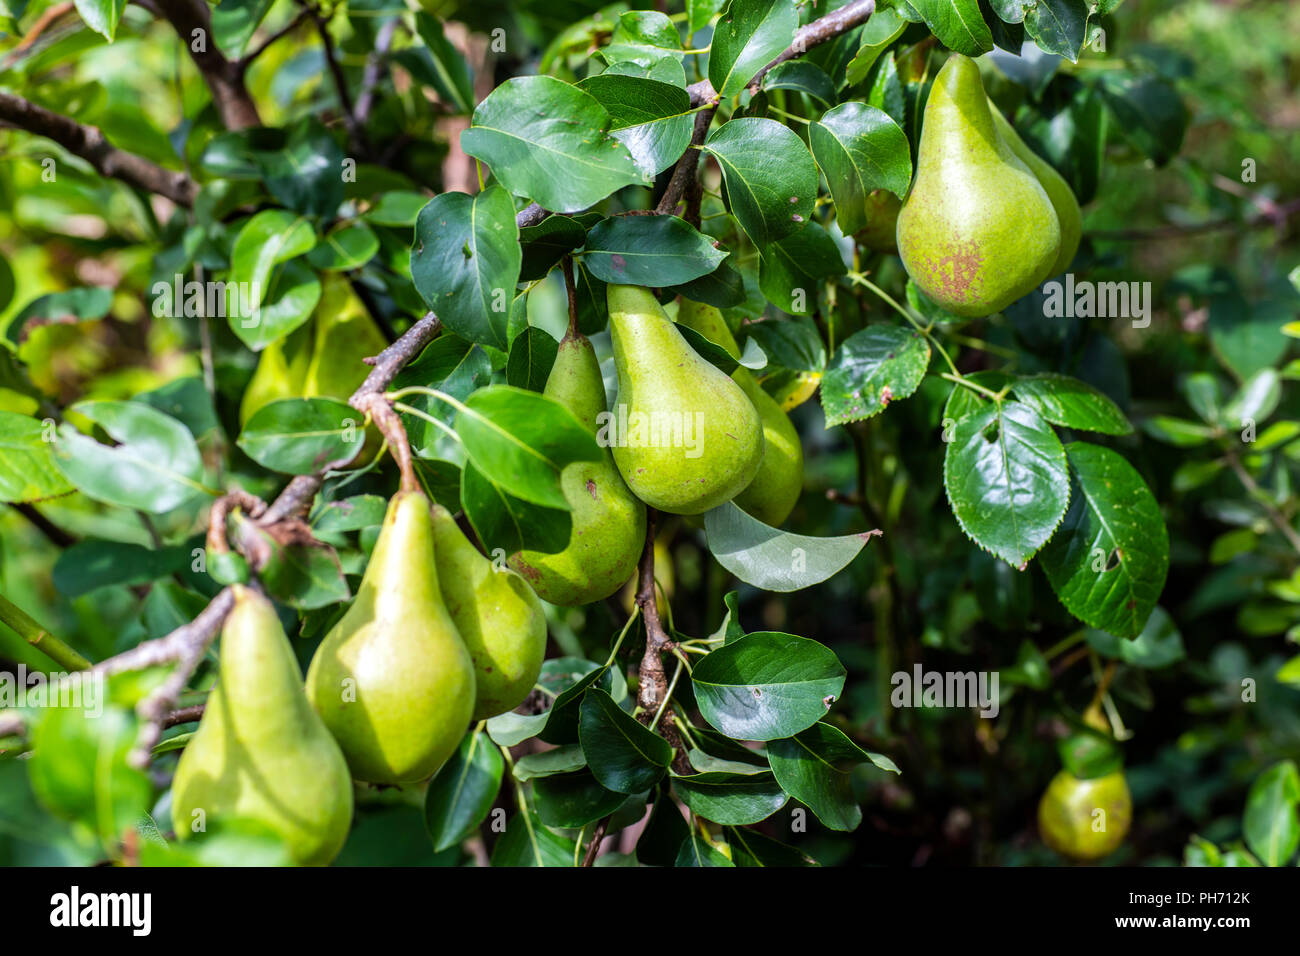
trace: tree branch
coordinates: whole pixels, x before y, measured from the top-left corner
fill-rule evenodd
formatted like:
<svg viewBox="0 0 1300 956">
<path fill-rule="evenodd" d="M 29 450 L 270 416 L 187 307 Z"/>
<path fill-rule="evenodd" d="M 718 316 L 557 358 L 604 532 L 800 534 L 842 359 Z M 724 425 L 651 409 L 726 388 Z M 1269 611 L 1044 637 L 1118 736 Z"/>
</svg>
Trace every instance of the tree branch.
<svg viewBox="0 0 1300 956">
<path fill-rule="evenodd" d="M 308 11 L 322 44 L 325 62 L 335 87 L 343 122 L 354 150 L 365 155 L 370 155 L 369 145 L 357 117 L 345 76 L 335 54 L 333 39 L 328 30 L 328 19 L 320 15 L 317 8 L 310 5 L 313 0 L 299 0 Z"/>
<path fill-rule="evenodd" d="M 239 62 L 240 68 L 246 71 L 249 66 L 270 47 L 276 42 L 296 29 L 307 19 L 311 11 L 304 8 L 287 24 L 269 36 L 258 46 L 244 55 Z"/>
<path fill-rule="evenodd" d="M 673 764 L 678 773 L 691 773 L 683 741 L 676 727 L 676 718 L 671 706 L 664 704 L 668 694 L 668 682 L 661 655 L 676 647 L 663 628 L 658 612 L 654 565 L 655 561 L 654 550 L 657 512 L 647 507 L 647 521 L 645 545 L 638 566 L 638 582 L 635 600 L 641 611 L 646 630 L 646 646 L 639 669 L 638 680 L 638 720 L 648 725 L 662 709 L 661 735 L 676 751 Z"/>
<path fill-rule="evenodd" d="M 158 8 L 175 30 L 203 77 L 211 92 L 216 109 L 227 129 L 236 130 L 262 125 L 255 103 L 245 87 L 243 62 L 227 60 L 217 46 L 212 29 L 210 8 L 204 0 L 156 0 Z"/>
<path fill-rule="evenodd" d="M 46 109 L 16 95 L 0 92 L 0 121 L 51 140 L 88 162 L 103 175 L 121 180 L 133 186 L 165 197 L 182 206 L 189 207 L 197 192 L 197 186 L 185 173 L 166 169 L 144 158 L 114 147 L 97 127 L 80 124 L 69 118 Z"/>
<path fill-rule="evenodd" d="M 7 625 L 22 637 L 27 643 L 41 651 L 54 662 L 72 671 L 80 671 L 91 667 L 90 661 L 51 633 L 20 608 L 0 594 L 0 621 Z"/>
</svg>

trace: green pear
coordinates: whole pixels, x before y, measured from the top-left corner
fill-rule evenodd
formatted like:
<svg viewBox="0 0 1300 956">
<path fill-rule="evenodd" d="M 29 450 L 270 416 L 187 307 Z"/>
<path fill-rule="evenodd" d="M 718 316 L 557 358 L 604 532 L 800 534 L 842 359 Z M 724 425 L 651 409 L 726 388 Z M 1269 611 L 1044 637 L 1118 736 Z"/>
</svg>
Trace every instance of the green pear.
<svg viewBox="0 0 1300 956">
<path fill-rule="evenodd" d="M 572 529 L 568 545 L 559 553 L 549 554 L 525 550 L 512 556 L 508 563 L 528 580 L 537 594 L 554 605 L 577 606 L 602 600 L 615 592 L 634 572 L 645 541 L 646 506 L 631 493 L 618 471 L 609 448 L 602 447 L 600 460 L 572 462 L 561 473 L 561 489 L 571 509 Z M 561 342 L 543 393 L 568 408 L 594 435 L 600 427 L 600 416 L 607 411 L 603 380 L 594 349 L 586 337 L 571 331 Z"/>
<path fill-rule="evenodd" d="M 372 369 L 361 360 L 376 355 L 389 344 L 345 277 L 336 273 L 324 278 L 321 299 L 314 313 L 314 343 L 301 394 L 306 398 L 321 396 L 346 401 L 363 382 Z"/>
<path fill-rule="evenodd" d="M 443 599 L 473 662 L 476 686 L 476 702 L 472 719 L 483 720 L 514 709 L 524 701 L 536 683 L 544 657 L 547 640 L 546 617 L 540 601 L 521 576 L 503 565 L 495 566 L 470 543 L 447 508 L 435 504 L 432 510 L 435 561 Z"/>
<path fill-rule="evenodd" d="M 1038 818 L 1041 836 L 1046 844 L 1063 855 L 1080 860 L 1096 860 L 1108 855 L 1122 843 L 1130 827 L 1132 819 L 1132 799 L 1123 772 L 1119 770 L 1094 779 L 1080 779 L 1062 769 L 1052 780 L 1039 803 Z"/>
<path fill-rule="evenodd" d="M 803 452 L 798 434 L 781 406 L 761 387 L 747 367 L 739 366 L 731 374 L 732 379 L 740 386 L 759 414 L 762 424 L 764 440 L 764 455 L 758 472 L 753 481 L 733 499 L 738 506 L 759 520 L 771 526 L 779 526 L 789 515 L 802 491 L 803 469 Z M 693 329 L 739 358 L 740 350 L 720 311 L 714 306 L 681 299 L 676 321 Z"/>
<path fill-rule="evenodd" d="M 393 497 L 353 604 L 321 641 L 306 676 L 308 697 L 340 745 L 355 778 L 372 783 L 397 784 L 419 781 L 434 773 L 458 747 L 475 708 L 474 663 L 440 595 L 428 498 L 419 491 L 406 491 Z"/>
<path fill-rule="evenodd" d="M 990 102 L 991 112 L 999 134 L 1017 156 L 1034 174 L 1046 193 L 1057 215 L 1061 232 L 1060 249 L 1057 257 L 1047 275 L 1054 276 L 1064 273 L 1072 263 L 1080 242 L 1082 230 L 1082 214 L 1076 198 L 1063 177 L 1048 163 L 1029 148 L 999 110 Z"/>
<path fill-rule="evenodd" d="M 218 682 L 209 695 L 199 728 L 182 753 L 172 786 L 172 819 L 177 837 L 188 839 L 201 810 L 206 828 L 232 820 L 253 821 L 279 835 L 298 864 L 327 865 L 340 851 L 348 835 L 353 809 L 352 783 L 344 756 L 304 694 L 300 667 L 270 600 L 248 586 L 234 585 L 235 602 L 222 632 Z"/>
<path fill-rule="evenodd" d="M 897 248 L 896 236 L 897 220 L 902 204 L 901 200 L 891 191 L 886 189 L 874 189 L 865 198 L 866 216 L 866 225 L 853 236 L 869 249 L 882 252 L 895 252 Z"/>
<path fill-rule="evenodd" d="M 253 375 L 245 389 L 241 400 L 239 417 L 241 428 L 262 407 L 276 400 L 301 397 L 302 391 L 311 357 L 312 332 L 309 326 L 303 325 L 286 337 L 269 344 L 262 352 Z"/>
<path fill-rule="evenodd" d="M 1050 275 L 1061 248 L 1061 226 L 1051 201 L 1035 175 L 998 133 L 975 61 L 954 53 L 937 75 L 926 104 L 915 180 L 898 216 L 896 237 L 900 256 L 911 278 L 934 303 L 951 313 L 967 318 L 995 313 L 1025 295 Z"/>
<path fill-rule="evenodd" d="M 596 437 L 614 431 L 605 443 L 612 444 L 614 461 L 631 491 L 646 504 L 663 511 L 680 514 L 700 514 L 736 496 L 754 480 L 763 459 L 763 424 L 751 401 L 737 383 L 699 355 L 686 342 L 649 290 L 640 287 L 609 285 L 608 296 L 612 345 L 619 386 L 618 402 L 611 425 Z"/>
</svg>

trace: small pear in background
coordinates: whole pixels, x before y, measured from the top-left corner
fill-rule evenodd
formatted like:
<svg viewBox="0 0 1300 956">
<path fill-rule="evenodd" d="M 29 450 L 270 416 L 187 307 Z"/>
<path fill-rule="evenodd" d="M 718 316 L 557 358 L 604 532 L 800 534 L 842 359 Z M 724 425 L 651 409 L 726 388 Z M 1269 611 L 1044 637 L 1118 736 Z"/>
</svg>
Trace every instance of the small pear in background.
<svg viewBox="0 0 1300 956">
<path fill-rule="evenodd" d="M 1129 831 L 1132 819 L 1132 800 L 1124 775 L 1120 770 L 1092 779 L 1077 778 L 1066 770 L 1061 770 L 1052 780 L 1039 803 L 1038 820 L 1041 836 L 1046 844 L 1063 855 L 1080 860 L 1096 860 L 1108 855 L 1118 848 Z"/>
<path fill-rule="evenodd" d="M 739 366 L 731 374 L 732 379 L 740 386 L 759 414 L 764 434 L 764 456 L 758 472 L 753 481 L 733 499 L 740 508 L 766 524 L 778 527 L 789 515 L 802 491 L 803 469 L 803 453 L 798 433 L 778 403 L 761 387 L 747 367 Z M 676 321 L 698 332 L 725 349 L 735 358 L 739 358 L 740 350 L 720 311 L 714 306 L 681 299 Z"/>
<path fill-rule="evenodd" d="M 447 609 L 439 587 L 428 498 L 418 491 L 405 491 L 393 497 L 353 604 L 322 640 L 307 672 L 308 697 L 341 747 L 355 778 L 372 783 L 398 784 L 414 782 L 432 775 L 455 750 L 466 731 L 475 706 L 475 675 L 471 657 Z"/>
<path fill-rule="evenodd" d="M 676 514 L 699 514 L 735 497 L 755 478 L 763 457 L 762 420 L 741 387 L 691 348 L 650 292 L 641 287 L 610 285 L 608 291 L 611 339 L 619 387 L 614 419 L 628 422 L 627 433 L 613 436 L 613 457 L 624 480 L 635 495 L 651 507 Z"/>
<path fill-rule="evenodd" d="M 270 600 L 248 586 L 234 585 L 235 603 L 222 631 L 218 682 L 209 695 L 199 728 L 182 753 L 172 785 L 172 822 L 179 839 L 190 837 L 197 810 L 202 810 L 205 829 L 216 830 L 224 822 L 238 820 L 256 822 L 282 838 L 295 861 L 304 865 L 328 865 L 347 839 L 353 811 L 352 781 L 342 753 L 304 694 L 299 665 Z"/>
<path fill-rule="evenodd" d="M 609 448 L 602 447 L 600 460 L 572 462 L 561 473 L 562 491 L 571 509 L 572 530 L 567 547 L 551 555 L 525 549 L 509 558 L 509 565 L 522 574 L 541 598 L 556 605 L 577 606 L 601 600 L 617 591 L 635 570 L 644 543 L 646 524 L 645 505 L 631 493 L 618 471 Z M 561 342 L 543 393 L 568 408 L 594 435 L 599 429 L 598 416 L 606 411 L 606 399 L 599 363 L 589 339 L 572 331 Z"/>
<path fill-rule="evenodd" d="M 523 702 L 535 685 L 546 653 L 547 631 L 545 613 L 538 598 L 521 576 L 504 565 L 496 567 L 468 540 L 447 508 L 434 504 L 432 511 L 435 559 L 443 599 L 473 662 L 476 685 L 476 705 L 471 719 L 482 720 L 514 709 Z"/>
<path fill-rule="evenodd" d="M 289 398 L 327 397 L 346 402 L 373 369 L 361 360 L 379 354 L 388 343 L 345 277 L 331 273 L 324 280 L 321 298 L 309 322 L 264 349 L 240 404 L 240 424 L 244 426 L 256 411 L 273 401 Z"/>
<path fill-rule="evenodd" d="M 1040 157 L 1029 148 L 999 110 L 990 103 L 991 112 L 999 134 L 1021 161 L 1033 172 L 1049 198 L 1057 215 L 1061 232 L 1060 248 L 1057 257 L 1048 273 L 1048 277 L 1062 274 L 1069 268 L 1078 249 L 1082 232 L 1082 214 L 1076 198 L 1066 181 L 1047 161 Z"/>
<path fill-rule="evenodd" d="M 926 104 L 915 179 L 897 219 L 898 252 L 910 276 L 936 305 L 960 317 L 978 317 L 997 312 L 1036 288 L 1051 272 L 1061 250 L 1061 226 L 1051 200 L 1035 175 L 999 134 L 974 60 L 954 53 L 937 75 Z"/>
</svg>

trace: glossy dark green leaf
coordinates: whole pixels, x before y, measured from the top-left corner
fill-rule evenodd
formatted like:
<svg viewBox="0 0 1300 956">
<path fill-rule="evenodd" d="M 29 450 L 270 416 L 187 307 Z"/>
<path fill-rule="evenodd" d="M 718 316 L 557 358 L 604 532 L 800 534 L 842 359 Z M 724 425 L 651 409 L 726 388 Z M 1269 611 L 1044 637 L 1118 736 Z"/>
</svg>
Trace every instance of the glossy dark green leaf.
<svg viewBox="0 0 1300 956">
<path fill-rule="evenodd" d="M 607 283 L 660 287 L 675 285 L 697 279 L 714 271 L 728 254 L 716 247 L 713 240 L 699 232 L 679 217 L 668 215 L 612 217 L 604 220 L 588 233 L 583 261 L 594 276 Z"/>
<path fill-rule="evenodd" d="M 809 139 L 814 157 L 825 175 L 835 202 L 837 223 L 845 234 L 852 234 L 867 225 L 866 198 L 871 191 L 879 188 L 888 189 L 900 198 L 905 196 L 910 184 L 912 169 L 910 149 L 904 132 L 892 118 L 882 110 L 861 102 L 848 102 L 835 107 L 809 126 Z"/>
<path fill-rule="evenodd" d="M 1051 537 L 1064 517 L 1069 500 L 1070 483 L 1064 450 L 1050 426 L 1028 405 L 1006 401 L 976 410 L 956 422 L 945 453 L 944 482 L 950 506 L 962 530 L 981 547 L 1017 568 L 1023 567 Z"/>
<path fill-rule="evenodd" d="M 861 823 L 861 809 L 853 798 L 850 777 L 852 768 L 868 760 L 884 771 L 899 773 L 898 769 L 889 758 L 864 751 L 838 729 L 822 721 L 795 736 L 772 741 L 768 745 L 769 760 L 776 779 L 784 791 L 810 808 L 822 823 L 832 830 L 852 831 Z"/>
<path fill-rule="evenodd" d="M 1177 626 L 1166 611 L 1157 605 L 1149 614 L 1139 634 L 1133 638 L 1093 629 L 1087 630 L 1087 641 L 1089 646 L 1103 656 L 1119 659 L 1135 667 L 1146 669 L 1160 669 L 1185 659 L 1186 654 L 1181 634 Z"/>
<path fill-rule="evenodd" d="M 689 282 L 672 286 L 671 291 L 693 301 L 705 303 L 721 309 L 731 308 L 746 302 L 746 292 L 742 275 L 730 262 L 723 260 L 714 271 Z"/>
<path fill-rule="evenodd" d="M 469 341 L 506 349 L 509 343 L 506 328 L 522 263 L 513 203 L 504 189 L 492 187 L 474 196 L 458 193 L 445 193 L 433 199 L 419 213 L 410 260 L 412 278 L 423 299 L 449 330 Z"/>
<path fill-rule="evenodd" d="M 844 274 L 846 270 L 839 248 L 824 228 L 814 220 L 760 252 L 759 286 L 765 297 L 780 309 L 792 315 L 805 315 L 816 311 L 822 280 Z"/>
<path fill-rule="evenodd" d="M 725 832 L 735 865 L 739 867 L 771 867 L 814 866 L 819 865 L 799 850 L 765 836 L 754 830 L 742 828 L 727 828 Z"/>
<path fill-rule="evenodd" d="M 740 93 L 758 71 L 769 63 L 791 43 L 798 24 L 798 15 L 793 0 L 729 0 L 715 26 L 708 63 L 708 77 L 714 89 L 725 99 Z"/>
<path fill-rule="evenodd" d="M 1122 412 L 1108 396 L 1084 382 L 1069 376 L 1049 373 L 1016 379 L 1013 390 L 1019 400 L 1033 408 L 1047 421 L 1067 427 L 1111 435 L 1132 434 L 1133 428 Z"/>
<path fill-rule="evenodd" d="M 620 13 L 609 43 L 601 49 L 601 54 L 608 62 L 615 63 L 631 62 L 639 65 L 648 66 L 667 56 L 677 59 L 682 57 L 681 39 L 672 21 L 665 13 L 655 10 L 628 10 Z"/>
<path fill-rule="evenodd" d="M 544 388 L 558 351 L 558 343 L 547 331 L 536 327 L 528 327 L 514 338 L 511 344 L 506 372 L 508 385 L 541 393 Z"/>
<path fill-rule="evenodd" d="M 575 842 L 548 829 L 533 811 L 527 811 L 527 817 L 521 812 L 511 817 L 506 832 L 493 847 L 491 865 L 495 867 L 573 867 L 576 848 Z"/>
<path fill-rule="evenodd" d="M 1162 592 L 1169 564 L 1169 542 L 1159 505 L 1136 470 L 1117 452 L 1081 441 L 1066 445 L 1072 475 L 1069 512 L 1042 557 L 1043 568 L 1059 598 L 1072 614 L 1094 627 L 1127 639 L 1138 636 Z"/>
<path fill-rule="evenodd" d="M 926 24 L 943 45 L 956 52 L 972 57 L 976 57 L 993 49 L 992 35 L 980 11 L 978 0 L 908 0 L 912 7 L 923 17 Z"/>
<path fill-rule="evenodd" d="M 846 70 L 846 80 L 851 85 L 857 85 L 865 80 L 879 57 L 902 33 L 907 27 L 907 23 L 894 8 L 879 8 L 870 18 L 862 30 L 859 47 Z"/>
<path fill-rule="evenodd" d="M 436 850 L 440 851 L 456 845 L 473 833 L 487 817 L 499 792 L 504 771 L 504 762 L 500 751 L 483 732 L 474 732 L 463 738 L 457 752 L 438 772 L 429 784 L 425 801 L 425 823 Z"/>
<path fill-rule="evenodd" d="M 554 212 L 576 212 L 587 208 L 621 187 L 634 184 L 649 185 L 648 175 L 638 166 L 629 150 L 611 133 L 612 116 L 592 95 L 548 75 L 511 78 L 496 88 L 475 110 L 472 127 L 462 133 L 461 144 L 466 153 L 486 163 L 500 182 L 514 195 L 529 198 Z"/>
<path fill-rule="evenodd" d="M 458 414 L 455 427 L 475 468 L 511 495 L 544 507 L 569 510 L 560 486 L 560 471 L 573 461 L 599 460 L 600 450 L 592 434 L 563 405 L 540 394 L 508 386 L 494 386 L 473 392 Z"/>
<path fill-rule="evenodd" d="M 891 325 L 873 325 L 852 335 L 840 345 L 827 367 L 821 386 L 821 398 L 828 426 L 866 419 L 881 412 L 892 402 L 909 397 L 919 385 L 929 365 L 930 347 L 925 338 L 910 328 Z"/>
<path fill-rule="evenodd" d="M 807 147 L 792 130 L 771 119 L 750 117 L 731 120 L 713 130 L 703 146 L 704 150 L 714 156 L 722 170 L 730 210 L 752 241 L 761 248 L 797 230 L 810 219 L 818 186 L 817 168 Z"/>
<path fill-rule="evenodd" d="M 435 18 L 424 12 L 417 12 L 414 17 L 417 31 L 429 54 L 430 71 L 429 80 L 443 101 L 451 105 L 460 113 L 470 113 L 475 104 L 472 73 L 462 54 L 446 37 L 443 24 Z"/>
<path fill-rule="evenodd" d="M 648 78 L 607 73 L 586 78 L 578 83 L 578 87 L 593 96 L 611 115 L 613 135 L 626 146 L 639 167 L 648 174 L 655 175 L 668 168 L 682 156 L 690 142 L 694 122 L 689 96 L 683 88 Z"/>
<path fill-rule="evenodd" d="M 697 663 L 692 674 L 692 685 L 700 712 L 713 727 L 732 738 L 750 740 L 773 740 L 795 735 L 819 721 L 843 690 L 846 671 L 832 650 L 812 640 L 776 632 L 753 632 L 712 652 Z"/>
<path fill-rule="evenodd" d="M 625 800 L 625 795 L 603 787 L 588 769 L 575 772 L 542 777 L 532 780 L 538 815 L 543 823 L 552 826 L 576 828 L 595 822 L 618 808 Z"/>
<path fill-rule="evenodd" d="M 509 555 L 525 549 L 554 554 L 567 546 L 571 534 L 572 520 L 568 510 L 544 507 L 514 497 L 484 475 L 471 462 L 467 462 L 462 473 L 461 495 L 462 505 L 478 537 L 490 551 L 501 549 Z"/>
<path fill-rule="evenodd" d="M 416 385 L 436 389 L 461 401 L 489 382 L 492 374 L 492 362 L 482 347 L 450 334 L 443 334 L 428 345 L 419 356 L 396 376 L 392 386 L 394 390 Z M 455 442 L 441 429 L 418 416 L 402 413 L 413 453 L 424 458 L 456 457 Z M 454 420 L 455 410 L 441 400 L 421 394 L 404 396 L 401 402 L 435 417 L 449 425 Z"/>
<path fill-rule="evenodd" d="M 339 466 L 353 459 L 360 451 L 365 441 L 364 416 L 343 402 L 322 398 L 305 399 L 281 399 L 263 406 L 251 417 L 236 442 L 244 452 L 264 467 L 284 473 L 304 475 L 318 473 L 328 464 Z"/>
<path fill-rule="evenodd" d="M 1099 78 L 1102 94 L 1116 120 L 1115 124 L 1124 136 L 1160 167 L 1179 153 L 1190 118 L 1188 111 L 1176 88 L 1160 77 L 1150 74 L 1136 74 L 1125 70 L 1109 71 Z"/>
<path fill-rule="evenodd" d="M 615 703 L 609 694 L 598 688 L 591 688 L 584 696 L 580 707 L 579 738 L 589 767 L 596 778 L 605 788 L 626 794 L 638 793 L 649 789 L 662 777 L 673 757 L 673 749 L 666 740 L 639 722 Z"/>
<path fill-rule="evenodd" d="M 518 234 L 523 254 L 519 280 L 527 282 L 543 278 L 566 254 L 582 246 L 586 240 L 586 231 L 578 221 L 567 216 L 551 215 L 537 225 L 523 228 Z"/>
<path fill-rule="evenodd" d="M 831 105 L 835 99 L 835 91 L 834 82 L 821 67 L 805 60 L 790 60 L 779 64 L 768 72 L 763 79 L 762 86 L 764 90 L 791 90 L 807 94 L 825 105 Z"/>
<path fill-rule="evenodd" d="M 672 781 L 673 791 L 696 815 L 719 824 L 739 826 L 756 823 L 770 816 L 786 804 L 789 798 L 771 774 L 743 775 L 720 773 L 705 773 L 689 776 L 673 776 Z"/>
<path fill-rule="evenodd" d="M 381 525 L 386 514 L 387 502 L 381 495 L 363 494 L 326 502 L 319 506 L 311 516 L 313 530 L 320 533 L 340 533 Z"/>
<path fill-rule="evenodd" d="M 51 576 L 56 589 L 67 598 L 75 598 L 104 586 L 142 584 L 158 580 L 189 567 L 194 559 L 191 548 L 184 545 L 154 549 L 132 543 L 88 538 L 77 542 L 61 552 L 54 564 Z"/>
<path fill-rule="evenodd" d="M 683 841 L 673 864 L 676 867 L 734 867 L 734 863 L 723 853 L 703 838 L 696 829 L 691 828 Z"/>
</svg>

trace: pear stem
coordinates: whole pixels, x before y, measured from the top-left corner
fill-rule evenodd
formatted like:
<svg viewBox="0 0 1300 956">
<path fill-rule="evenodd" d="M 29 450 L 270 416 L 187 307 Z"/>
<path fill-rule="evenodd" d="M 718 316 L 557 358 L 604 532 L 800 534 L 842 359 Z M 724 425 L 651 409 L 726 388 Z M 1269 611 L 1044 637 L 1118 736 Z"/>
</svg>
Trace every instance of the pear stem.
<svg viewBox="0 0 1300 956">
<path fill-rule="evenodd" d="M 16 632 L 29 644 L 41 651 L 56 664 L 73 671 L 78 671 L 90 668 L 91 662 L 51 633 L 19 607 L 0 594 L 0 621 L 7 625 Z"/>
<path fill-rule="evenodd" d="M 568 332 L 566 338 L 575 339 L 579 336 L 578 321 L 578 314 L 576 296 L 576 285 L 572 257 L 566 255 L 562 261 L 562 269 L 567 295 L 569 318 Z"/>
</svg>

